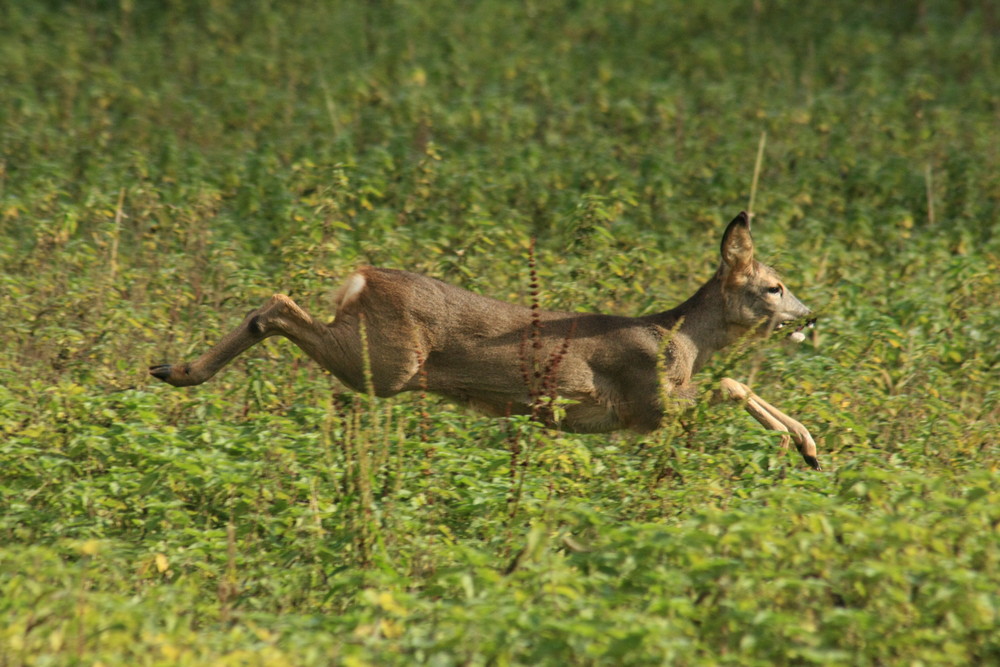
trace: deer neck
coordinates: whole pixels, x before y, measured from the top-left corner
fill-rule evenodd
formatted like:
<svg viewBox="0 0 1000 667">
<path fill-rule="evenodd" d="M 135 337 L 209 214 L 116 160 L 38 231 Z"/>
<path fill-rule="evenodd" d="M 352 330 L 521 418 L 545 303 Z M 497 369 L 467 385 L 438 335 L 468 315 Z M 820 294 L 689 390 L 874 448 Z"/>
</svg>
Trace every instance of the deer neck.
<svg viewBox="0 0 1000 667">
<path fill-rule="evenodd" d="M 673 332 L 669 345 L 671 359 L 668 370 L 677 382 L 686 382 L 706 364 L 713 354 L 737 340 L 743 332 L 737 331 L 727 322 L 724 296 L 721 281 L 717 278 L 713 278 L 688 299 L 677 307 L 650 317 L 659 326 Z"/>
</svg>

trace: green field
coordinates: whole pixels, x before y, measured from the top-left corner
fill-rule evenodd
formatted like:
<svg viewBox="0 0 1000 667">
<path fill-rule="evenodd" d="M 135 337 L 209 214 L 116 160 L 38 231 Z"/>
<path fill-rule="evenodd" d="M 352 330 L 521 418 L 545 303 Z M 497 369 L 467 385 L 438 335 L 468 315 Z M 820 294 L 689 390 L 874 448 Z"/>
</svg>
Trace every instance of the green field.
<svg viewBox="0 0 1000 667">
<path fill-rule="evenodd" d="M 680 0 L 289 1 L 12 0 L 0 6 L 0 665 L 986 665 L 1000 661 L 1000 9 L 993 0 L 921 0 L 907 3 Z M 287 340 L 270 339 L 200 388 L 174 389 L 147 376 L 146 366 L 196 356 L 275 292 L 288 293 L 313 314 L 329 316 L 329 293 L 360 263 L 415 270 L 493 297 L 528 304 L 531 239 L 545 308 L 639 315 L 676 306 L 715 271 L 723 225 L 748 204 L 761 137 L 764 148 L 753 204 L 757 248 L 820 318 L 814 334 L 800 347 L 776 339 L 717 356 L 699 378 L 704 391 L 731 374 L 805 423 L 816 437 L 825 471 L 815 473 L 735 405 L 699 405 L 654 434 L 571 435 L 542 429 L 523 419 L 487 419 L 426 395 L 377 400 L 348 393 Z"/>
</svg>

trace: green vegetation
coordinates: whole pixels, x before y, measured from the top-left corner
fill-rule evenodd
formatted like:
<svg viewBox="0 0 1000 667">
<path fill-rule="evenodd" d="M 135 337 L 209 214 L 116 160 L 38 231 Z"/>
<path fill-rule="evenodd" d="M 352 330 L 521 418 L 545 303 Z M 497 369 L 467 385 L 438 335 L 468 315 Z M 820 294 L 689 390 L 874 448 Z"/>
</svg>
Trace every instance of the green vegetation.
<svg viewBox="0 0 1000 667">
<path fill-rule="evenodd" d="M 0 11 L 0 665 L 392 664 L 959 665 L 1000 663 L 1000 346 L 999 12 L 990 0 L 820 3 L 645 0 L 328 2 L 92 0 L 75 3 L 12 0 Z M 146 376 L 146 365 L 196 355 L 276 290 L 289 293 L 313 313 L 329 313 L 325 295 L 358 263 L 418 270 L 489 295 L 526 303 L 528 246 L 535 236 L 544 307 L 640 314 L 675 305 L 712 273 L 723 224 L 746 205 L 761 133 L 768 138 L 754 206 L 757 244 L 821 318 L 811 344 L 773 343 L 713 361 L 702 384 L 731 373 L 811 427 L 826 471 L 813 473 L 735 406 L 701 406 L 654 435 L 567 436 L 514 420 L 488 420 L 420 395 L 379 402 L 343 393 L 287 340 L 269 340 L 202 388 L 176 391 Z"/>
</svg>

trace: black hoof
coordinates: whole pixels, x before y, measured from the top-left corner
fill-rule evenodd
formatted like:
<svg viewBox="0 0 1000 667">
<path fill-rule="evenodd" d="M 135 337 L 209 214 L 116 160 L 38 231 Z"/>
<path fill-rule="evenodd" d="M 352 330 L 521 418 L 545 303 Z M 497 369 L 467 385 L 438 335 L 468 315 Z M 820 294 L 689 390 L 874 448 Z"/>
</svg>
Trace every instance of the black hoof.
<svg viewBox="0 0 1000 667">
<path fill-rule="evenodd" d="M 807 464 L 815 470 L 819 471 L 823 470 L 817 458 L 813 456 L 805 455 L 803 457 Z"/>
<path fill-rule="evenodd" d="M 172 367 L 169 363 L 164 365 L 152 366 L 149 369 L 150 374 L 158 379 L 166 381 L 170 376 L 172 371 Z"/>
</svg>

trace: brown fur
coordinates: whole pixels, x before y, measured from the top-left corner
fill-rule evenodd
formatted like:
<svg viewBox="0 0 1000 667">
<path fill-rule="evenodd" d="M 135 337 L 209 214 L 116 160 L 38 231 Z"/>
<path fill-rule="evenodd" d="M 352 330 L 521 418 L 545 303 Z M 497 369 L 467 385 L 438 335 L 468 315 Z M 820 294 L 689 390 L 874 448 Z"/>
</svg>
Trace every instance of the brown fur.
<svg viewBox="0 0 1000 667">
<path fill-rule="evenodd" d="M 152 366 L 150 373 L 176 387 L 204 383 L 244 350 L 268 337 L 284 335 L 353 390 L 366 391 L 361 339 L 362 322 L 367 336 L 374 393 L 380 397 L 423 388 L 493 416 L 534 413 L 567 432 L 605 432 L 623 428 L 645 433 L 659 427 L 664 417 L 664 396 L 693 397 L 692 377 L 715 352 L 748 335 L 761 335 L 810 313 L 790 292 L 771 268 L 756 261 L 747 214 L 741 213 L 725 230 L 721 248 L 722 261 L 718 272 L 683 304 L 661 313 L 642 317 L 539 311 L 534 325 L 532 309 L 488 298 L 419 274 L 364 266 L 351 275 L 336 295 L 337 317 L 327 325 L 316 321 L 286 296 L 277 294 L 204 355 L 189 364 Z M 783 432 L 783 446 L 792 438 L 808 464 L 818 468 L 815 443 L 806 428 L 757 396 L 748 387 L 728 378 L 721 382 L 725 397 L 743 402 L 748 412 L 766 427 Z M 531 389 L 531 358 L 545 373 L 553 394 L 569 400 L 560 420 L 537 410 L 538 387 Z"/>
</svg>

